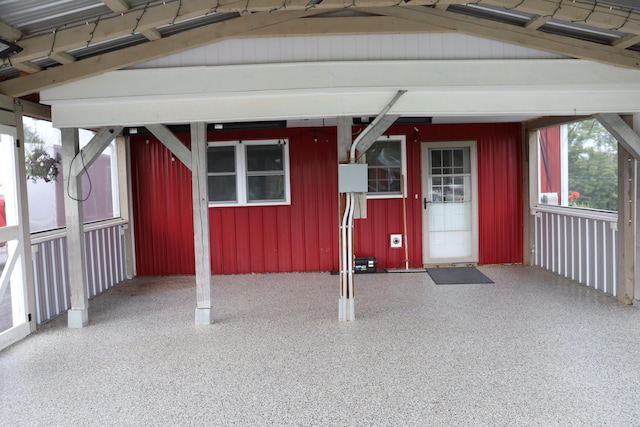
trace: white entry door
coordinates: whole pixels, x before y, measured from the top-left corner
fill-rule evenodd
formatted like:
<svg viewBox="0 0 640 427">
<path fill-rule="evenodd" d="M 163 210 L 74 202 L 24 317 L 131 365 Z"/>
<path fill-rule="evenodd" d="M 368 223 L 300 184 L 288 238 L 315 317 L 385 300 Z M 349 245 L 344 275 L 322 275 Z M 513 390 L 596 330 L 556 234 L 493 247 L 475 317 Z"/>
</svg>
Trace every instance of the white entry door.
<svg viewBox="0 0 640 427">
<path fill-rule="evenodd" d="M 478 263 L 478 215 L 477 192 L 477 158 L 475 141 L 462 142 L 422 143 L 421 149 L 423 228 L 423 264 L 428 265 L 466 263 Z"/>
</svg>

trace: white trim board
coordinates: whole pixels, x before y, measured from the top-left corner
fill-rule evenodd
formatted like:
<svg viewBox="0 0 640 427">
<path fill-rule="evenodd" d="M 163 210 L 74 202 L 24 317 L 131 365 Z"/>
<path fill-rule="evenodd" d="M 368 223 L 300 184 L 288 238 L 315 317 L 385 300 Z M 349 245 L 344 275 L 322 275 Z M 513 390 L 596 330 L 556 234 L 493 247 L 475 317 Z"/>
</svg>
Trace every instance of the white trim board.
<svg viewBox="0 0 640 427">
<path fill-rule="evenodd" d="M 41 102 L 51 105 L 54 125 L 58 127 L 80 127 L 114 125 L 137 126 L 152 123 L 220 122 L 229 121 L 291 119 L 371 115 L 387 104 L 397 90 L 409 90 L 394 106 L 389 114 L 439 117 L 466 116 L 471 119 L 476 116 L 561 115 L 581 115 L 601 112 L 640 113 L 640 71 L 618 68 L 588 61 L 559 59 L 537 60 L 428 60 L 319 62 L 171 68 L 116 71 L 41 91 Z"/>
</svg>

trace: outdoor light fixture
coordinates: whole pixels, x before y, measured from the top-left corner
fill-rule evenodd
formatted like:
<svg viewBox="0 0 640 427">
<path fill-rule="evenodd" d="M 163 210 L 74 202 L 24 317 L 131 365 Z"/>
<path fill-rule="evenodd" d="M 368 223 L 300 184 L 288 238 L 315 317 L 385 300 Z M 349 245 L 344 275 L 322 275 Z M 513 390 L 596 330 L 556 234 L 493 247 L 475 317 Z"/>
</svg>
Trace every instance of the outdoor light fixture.
<svg viewBox="0 0 640 427">
<path fill-rule="evenodd" d="M 0 39 L 0 59 L 4 60 L 22 51 L 24 49 L 19 46 L 13 43 Z"/>
<path fill-rule="evenodd" d="M 307 3 L 306 7 L 312 7 L 316 5 L 321 3 L 324 0 L 311 0 Z"/>
</svg>

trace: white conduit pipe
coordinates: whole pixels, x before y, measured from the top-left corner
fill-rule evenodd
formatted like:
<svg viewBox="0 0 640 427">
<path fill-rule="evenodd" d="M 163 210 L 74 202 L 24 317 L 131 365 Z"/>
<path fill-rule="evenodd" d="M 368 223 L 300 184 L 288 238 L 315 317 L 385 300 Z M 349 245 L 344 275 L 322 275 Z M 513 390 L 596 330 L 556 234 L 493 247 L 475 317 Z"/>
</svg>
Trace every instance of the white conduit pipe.
<svg viewBox="0 0 640 427">
<path fill-rule="evenodd" d="M 352 192 L 347 194 L 350 201 L 349 205 L 350 205 L 348 221 L 348 283 L 347 296 L 348 294 L 347 303 L 347 313 L 346 320 L 351 321 L 355 320 L 354 299 L 354 266 L 353 237 L 354 209 L 355 194 Z"/>
<path fill-rule="evenodd" d="M 341 278 L 341 285 L 339 305 L 339 320 L 342 321 L 346 320 L 346 297 L 348 289 L 348 262 L 347 227 L 349 212 L 351 208 L 351 200 L 348 194 L 346 194 L 346 205 L 342 220 L 341 227 L 341 270 L 340 274 Z"/>
</svg>

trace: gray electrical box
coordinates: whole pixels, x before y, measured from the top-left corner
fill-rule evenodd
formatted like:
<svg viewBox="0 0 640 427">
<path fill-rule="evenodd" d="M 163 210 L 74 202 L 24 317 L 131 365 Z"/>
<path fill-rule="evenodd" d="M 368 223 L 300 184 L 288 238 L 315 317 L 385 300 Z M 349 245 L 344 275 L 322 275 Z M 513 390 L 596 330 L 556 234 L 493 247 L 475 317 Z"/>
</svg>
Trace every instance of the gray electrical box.
<svg viewBox="0 0 640 427">
<path fill-rule="evenodd" d="M 368 188 L 367 178 L 368 164 L 339 164 L 338 177 L 339 193 L 358 192 L 367 192 Z"/>
</svg>

